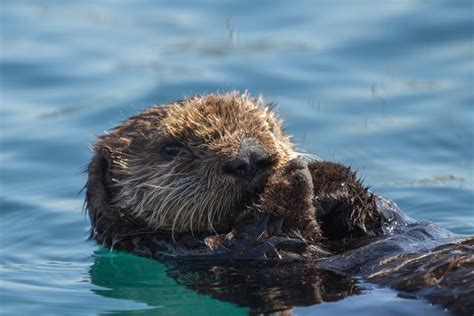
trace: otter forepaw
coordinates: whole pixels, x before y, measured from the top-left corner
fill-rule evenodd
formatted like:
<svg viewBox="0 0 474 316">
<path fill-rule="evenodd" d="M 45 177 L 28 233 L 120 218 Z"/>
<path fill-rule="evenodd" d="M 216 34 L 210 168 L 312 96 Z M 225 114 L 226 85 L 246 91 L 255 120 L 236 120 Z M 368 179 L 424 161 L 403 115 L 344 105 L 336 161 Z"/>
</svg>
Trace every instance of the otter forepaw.
<svg viewBox="0 0 474 316">
<path fill-rule="evenodd" d="M 313 182 L 311 174 L 306 162 L 301 159 L 297 158 L 289 161 L 280 171 L 271 176 L 261 197 L 259 207 L 260 211 L 275 218 L 282 218 L 285 232 L 298 232 L 304 237 L 313 240 L 319 238 L 320 234 L 319 226 L 315 218 L 313 187 Z"/>
<path fill-rule="evenodd" d="M 286 189 L 287 194 L 293 193 L 297 194 L 299 198 L 308 198 L 312 199 L 313 185 L 313 181 L 311 173 L 308 167 L 307 162 L 300 158 L 296 158 L 291 160 L 287 163 L 276 177 L 273 177 L 272 181 L 286 181 L 289 185 Z"/>
</svg>

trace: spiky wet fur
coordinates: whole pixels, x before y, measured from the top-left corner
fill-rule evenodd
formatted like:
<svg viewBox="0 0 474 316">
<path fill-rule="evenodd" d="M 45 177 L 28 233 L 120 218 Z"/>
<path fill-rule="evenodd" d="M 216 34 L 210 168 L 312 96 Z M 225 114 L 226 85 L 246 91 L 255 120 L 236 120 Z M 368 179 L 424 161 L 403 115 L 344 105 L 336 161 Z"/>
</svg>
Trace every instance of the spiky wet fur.
<svg viewBox="0 0 474 316">
<path fill-rule="evenodd" d="M 177 232 L 220 231 L 229 227 L 225 219 L 231 212 L 244 206 L 249 195 L 243 186 L 249 185 L 223 172 L 225 163 L 232 160 L 239 148 L 240 141 L 245 137 L 256 139 L 266 152 L 272 153 L 276 169 L 290 159 L 292 152 L 292 146 L 287 135 L 282 131 L 280 121 L 271 109 L 271 105 L 266 105 L 262 99 L 253 99 L 249 95 L 234 92 L 224 95 L 198 96 L 185 100 L 162 106 L 155 106 L 127 120 L 107 134 L 100 137 L 93 148 L 95 155 L 89 167 L 89 180 L 87 184 L 87 205 L 94 223 L 100 213 L 113 212 L 143 222 L 150 229 L 167 229 Z M 185 145 L 183 152 L 172 161 L 167 161 L 160 156 L 160 150 L 163 144 L 170 141 Z"/>
<path fill-rule="evenodd" d="M 252 98 L 246 93 L 231 92 L 223 95 L 198 96 L 166 105 L 152 107 L 129 119 L 108 133 L 100 137 L 93 147 L 94 157 L 88 168 L 89 177 L 86 187 L 86 204 L 92 223 L 92 237 L 110 246 L 118 236 L 131 235 L 135 232 L 165 230 L 174 233 L 212 233 L 229 231 L 247 220 L 250 214 L 264 215 L 283 219 L 281 232 L 310 240 L 319 240 L 324 234 L 317 220 L 327 219 L 327 212 L 324 207 L 334 205 L 320 201 L 332 200 L 339 207 L 332 210 L 336 218 L 344 217 L 349 225 L 339 237 L 349 236 L 358 226 L 365 230 L 364 218 L 380 224 L 373 199 L 350 170 L 335 164 L 316 162 L 308 164 L 305 159 L 291 160 L 297 155 L 288 135 L 284 133 L 280 120 L 273 111 L 273 106 L 265 104 L 262 98 Z M 275 164 L 254 182 L 249 183 L 225 173 L 225 165 L 234 158 L 243 138 L 253 138 L 272 158 Z M 165 159 L 162 153 L 163 145 L 174 142 L 183 146 L 178 156 L 171 160 Z M 338 180 L 342 177 L 347 185 L 342 191 Z"/>
</svg>

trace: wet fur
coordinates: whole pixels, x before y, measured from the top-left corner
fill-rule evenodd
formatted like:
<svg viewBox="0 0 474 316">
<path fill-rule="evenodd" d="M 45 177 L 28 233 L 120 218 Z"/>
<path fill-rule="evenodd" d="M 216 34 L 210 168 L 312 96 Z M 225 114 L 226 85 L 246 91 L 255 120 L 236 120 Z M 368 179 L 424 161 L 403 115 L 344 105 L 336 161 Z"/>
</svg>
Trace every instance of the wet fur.
<svg viewBox="0 0 474 316">
<path fill-rule="evenodd" d="M 304 159 L 291 159 L 295 154 L 289 137 L 284 132 L 279 119 L 262 99 L 256 99 L 234 92 L 226 95 L 212 95 L 187 99 L 167 105 L 151 108 L 129 119 L 108 133 L 100 137 L 93 148 L 95 153 L 88 169 L 89 178 L 86 187 L 86 205 L 92 224 L 91 237 L 108 246 L 113 246 L 117 249 L 132 247 L 130 241 L 157 232 L 170 232 L 173 238 L 188 233 L 196 235 L 238 230 L 251 223 L 256 223 L 266 216 L 271 220 L 281 219 L 281 226 L 272 234 L 295 237 L 314 242 L 326 238 L 342 238 L 382 233 L 382 217 L 377 213 L 374 196 L 362 184 L 350 169 L 335 163 L 314 161 L 308 164 Z M 249 136 L 257 140 L 275 161 L 275 165 L 256 184 L 241 183 L 223 173 L 223 165 L 235 155 L 242 138 Z M 170 161 L 163 161 L 159 154 L 161 146 L 169 141 L 185 143 L 188 151 Z M 191 159 L 185 155 L 198 156 Z"/>
</svg>

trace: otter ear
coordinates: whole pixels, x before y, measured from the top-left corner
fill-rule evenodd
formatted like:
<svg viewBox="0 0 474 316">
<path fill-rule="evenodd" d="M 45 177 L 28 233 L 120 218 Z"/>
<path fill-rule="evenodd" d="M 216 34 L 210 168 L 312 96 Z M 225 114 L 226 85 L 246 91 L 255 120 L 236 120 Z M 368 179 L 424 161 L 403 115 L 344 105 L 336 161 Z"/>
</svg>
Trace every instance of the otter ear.
<svg viewBox="0 0 474 316">
<path fill-rule="evenodd" d="M 110 152 L 104 148 L 100 148 L 96 152 L 87 170 L 88 174 L 88 180 L 86 186 L 86 206 L 91 221 L 92 227 L 95 227 L 97 221 L 105 212 L 111 197 L 110 190 L 109 191 L 110 177 L 109 170 L 111 158 L 110 157 Z"/>
</svg>

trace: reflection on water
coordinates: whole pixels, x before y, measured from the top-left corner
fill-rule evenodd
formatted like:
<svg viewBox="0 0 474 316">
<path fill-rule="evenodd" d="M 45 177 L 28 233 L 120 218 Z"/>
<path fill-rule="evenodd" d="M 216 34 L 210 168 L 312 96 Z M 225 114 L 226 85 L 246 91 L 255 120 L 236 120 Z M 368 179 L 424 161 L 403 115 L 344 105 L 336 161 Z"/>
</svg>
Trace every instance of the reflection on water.
<svg viewBox="0 0 474 316">
<path fill-rule="evenodd" d="M 0 2 L 0 247 L 0 304 L 4 314 L 77 314 L 118 313 L 209 314 L 215 311 L 228 314 L 246 313 L 249 309 L 236 307 L 246 295 L 236 295 L 233 300 L 220 301 L 175 283 L 159 263 L 127 255 L 104 252 L 86 238 L 89 224 L 81 210 L 83 197 L 78 193 L 85 182 L 82 170 L 90 158 L 88 146 L 97 135 L 150 104 L 167 102 L 197 93 L 239 89 L 262 94 L 279 105 L 278 111 L 285 119 L 288 130 L 301 150 L 352 165 L 378 194 L 392 198 L 411 217 L 429 219 L 458 234 L 474 234 L 472 207 L 474 201 L 473 184 L 474 113 L 472 87 L 473 25 L 471 1 L 409 1 L 283 2 L 217 2 L 123 1 L 110 3 L 39 1 L 21 1 Z M 365 290 L 356 282 L 332 276 L 335 284 L 346 286 L 359 294 L 336 302 L 314 305 L 318 293 L 332 293 L 318 287 L 320 275 L 316 274 L 294 299 L 295 305 L 312 305 L 293 309 L 296 314 L 330 314 L 346 312 L 372 314 L 389 313 L 419 314 L 432 312 L 424 301 L 401 301 L 393 291 L 375 289 Z M 285 298 L 286 285 L 275 285 Z M 248 301 L 247 305 L 258 308 L 258 301 Z M 323 301 L 334 298 L 320 294 Z M 210 296 L 220 298 L 218 290 Z"/>
<path fill-rule="evenodd" d="M 176 306 L 176 312 L 185 315 L 196 312 L 196 304 L 207 295 L 242 306 L 247 306 L 254 312 L 266 312 L 274 310 L 280 311 L 289 309 L 293 306 L 308 306 L 323 302 L 336 301 L 361 292 L 354 280 L 325 271 L 313 269 L 310 273 L 298 275 L 290 270 L 298 271 L 298 267 L 289 266 L 266 269 L 265 273 L 257 268 L 239 268 L 220 266 L 212 266 L 205 268 L 201 266 L 190 266 L 186 268 L 172 269 L 167 273 L 181 284 L 194 291 L 178 286 L 169 278 L 163 265 L 153 260 L 148 260 L 128 255 L 112 255 L 102 252 L 97 255 L 90 270 L 91 282 L 106 289 L 94 290 L 95 293 L 108 297 L 117 298 L 124 298 L 137 302 L 142 302 L 155 308 L 162 308 L 169 305 L 170 301 L 179 301 L 179 297 L 186 295 L 186 300 L 189 304 Z M 201 312 L 208 312 L 214 315 L 217 311 L 224 312 L 232 305 L 219 304 L 207 304 Z M 117 258 L 119 264 L 113 264 Z M 292 279 L 287 278 L 291 273 Z"/>
<path fill-rule="evenodd" d="M 227 313 L 245 314 L 245 309 L 239 309 L 232 305 L 219 302 L 198 294 L 193 291 L 177 285 L 177 283 L 167 276 L 165 266 L 155 260 L 150 260 L 126 254 L 111 253 L 106 249 L 102 249 L 94 255 L 94 261 L 89 270 L 90 282 L 100 287 L 91 291 L 106 298 L 124 299 L 142 304 L 143 307 L 135 311 L 151 314 L 170 309 L 172 314 L 181 315 L 197 314 L 202 315 L 216 314 L 223 315 Z"/>
</svg>

